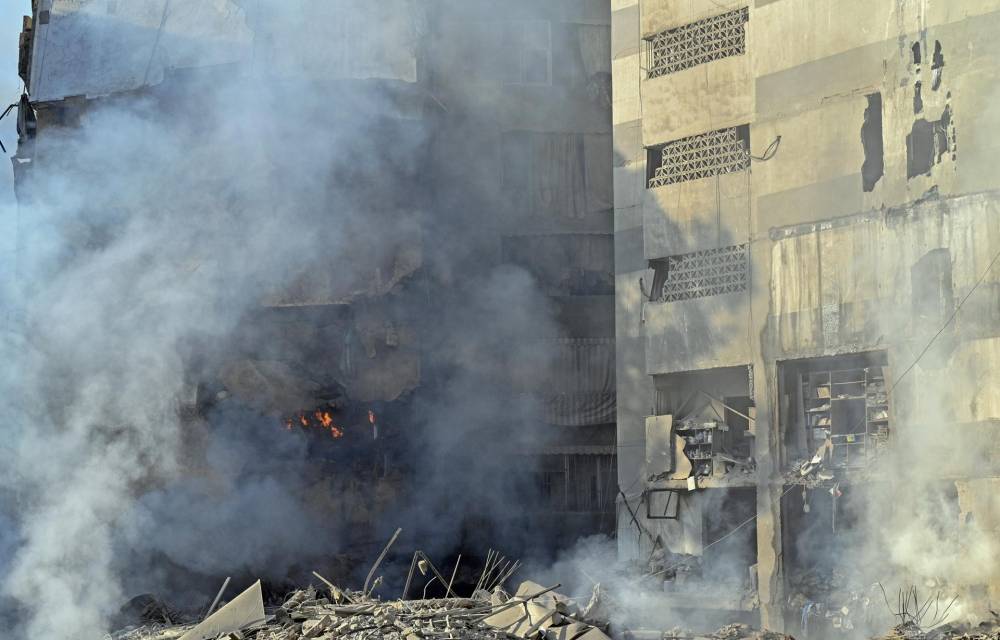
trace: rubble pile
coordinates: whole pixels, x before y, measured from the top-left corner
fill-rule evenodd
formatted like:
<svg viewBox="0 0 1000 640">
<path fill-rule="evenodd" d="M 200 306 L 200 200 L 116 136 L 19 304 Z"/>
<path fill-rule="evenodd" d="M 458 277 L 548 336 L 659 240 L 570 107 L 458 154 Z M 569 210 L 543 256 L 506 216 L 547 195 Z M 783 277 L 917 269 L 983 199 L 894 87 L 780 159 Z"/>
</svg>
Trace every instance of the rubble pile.
<svg viewBox="0 0 1000 640">
<path fill-rule="evenodd" d="M 275 606 L 266 606 L 260 580 L 221 607 L 215 609 L 230 582 L 228 578 L 206 613 L 191 621 L 183 621 L 180 614 L 148 595 L 138 596 L 124 606 L 121 614 L 132 616 L 133 625 L 106 636 L 104 640 L 548 640 L 611 640 L 611 613 L 619 604 L 612 593 L 605 593 L 597 583 L 587 598 L 572 598 L 557 592 L 561 585 L 547 586 L 524 580 L 513 594 L 506 593 L 503 584 L 521 565 L 491 551 L 478 582 L 468 598 L 459 596 L 452 587 L 458 563 L 449 581 L 422 551 L 415 551 L 401 599 L 383 600 L 374 594 L 383 582 L 378 569 L 401 530 L 397 530 L 370 570 L 362 591 L 343 590 L 316 572 L 312 574 L 321 582 L 270 601 Z M 614 628 L 614 637 L 623 640 L 792 640 L 784 634 L 757 630 L 745 624 L 730 624 L 713 633 L 701 633 L 679 628 L 668 630 Z M 417 573 L 430 578 L 422 599 L 406 599 Z M 427 587 L 437 580 L 448 597 L 426 598 Z M 979 635 L 938 635 L 934 639 L 996 637 Z M 924 639 L 915 635 L 894 635 L 891 639 Z M 666 607 L 672 596 L 664 593 Z"/>
<path fill-rule="evenodd" d="M 794 573 L 790 581 L 794 591 L 788 597 L 788 611 L 801 619 L 801 629 L 808 631 L 821 628 L 837 630 L 849 635 L 860 629 L 870 629 L 885 613 L 883 596 L 878 583 L 865 585 L 857 577 L 835 568 L 831 571 L 823 571 L 813 568 Z"/>
<path fill-rule="evenodd" d="M 708 638 L 723 640 L 792 640 L 791 637 L 784 634 L 773 632 L 756 630 L 744 624 L 732 624 L 722 628 Z"/>
<path fill-rule="evenodd" d="M 679 627 L 663 632 L 641 631 L 627 631 L 623 633 L 624 640 L 794 640 L 791 636 L 774 632 L 757 630 L 747 624 L 734 623 L 725 626 L 710 634 L 699 634 L 683 628 Z"/>
<path fill-rule="evenodd" d="M 329 583 L 321 590 L 311 587 L 293 592 L 281 606 L 266 611 L 263 604 L 261 584 L 257 583 L 199 624 L 168 625 L 162 623 L 127 629 L 108 636 L 112 640 L 295 640 L 314 638 L 318 640 L 351 639 L 419 640 L 437 638 L 452 640 L 506 640 L 512 638 L 536 638 L 540 640 L 609 640 L 596 625 L 586 621 L 589 607 L 579 608 L 569 599 L 532 582 L 524 582 L 513 597 L 498 587 L 491 593 L 480 590 L 471 598 L 455 597 L 432 599 L 382 601 L 364 593 L 342 590 Z"/>
<path fill-rule="evenodd" d="M 1000 640 L 1000 619 L 995 618 L 992 622 L 983 622 L 977 625 L 952 623 L 941 625 L 930 630 L 925 630 L 912 623 L 901 624 L 896 626 L 890 633 L 876 640 Z"/>
</svg>

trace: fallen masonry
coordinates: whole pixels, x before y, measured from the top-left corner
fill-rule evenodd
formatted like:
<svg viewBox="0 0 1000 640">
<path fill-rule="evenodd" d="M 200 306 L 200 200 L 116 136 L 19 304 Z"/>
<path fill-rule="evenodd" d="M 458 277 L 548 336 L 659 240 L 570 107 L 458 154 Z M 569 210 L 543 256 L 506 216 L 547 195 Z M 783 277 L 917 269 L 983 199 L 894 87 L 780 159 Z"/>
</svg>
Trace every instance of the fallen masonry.
<svg viewBox="0 0 1000 640">
<path fill-rule="evenodd" d="M 1000 617 L 996 617 L 993 621 L 980 623 L 976 625 L 966 624 L 944 624 L 929 630 L 925 630 L 912 623 L 906 623 L 898 625 L 888 634 L 876 640 L 1000 640 Z"/>
<path fill-rule="evenodd" d="M 265 612 L 259 581 L 202 622 L 179 625 L 154 624 L 121 631 L 109 636 L 112 640 L 297 640 L 305 638 L 324 640 L 347 638 L 357 639 L 418 640 L 437 638 L 452 640 L 609 640 L 608 624 L 590 616 L 598 604 L 599 589 L 584 607 L 555 591 L 555 587 L 546 588 L 526 580 L 512 596 L 497 588 L 491 593 L 479 590 L 475 596 L 412 600 L 377 600 L 359 591 L 342 590 L 330 584 L 320 589 L 311 587 L 292 593 L 280 607 Z M 756 631 L 745 625 L 733 623 L 710 635 L 695 635 L 682 631 L 623 631 L 619 636 L 625 640 L 742 640 L 791 640 L 783 634 Z"/>
<path fill-rule="evenodd" d="M 203 620 L 177 624 L 177 614 L 148 595 L 133 600 L 127 606 L 144 614 L 144 623 L 107 635 L 105 640 L 298 640 L 309 637 L 319 640 L 422 640 L 439 638 L 449 640 L 610 640 L 611 635 L 622 640 L 739 640 L 784 640 L 790 636 L 756 631 L 742 624 L 728 625 L 712 635 L 697 635 L 686 631 L 612 630 L 604 609 L 601 586 L 596 584 L 585 602 L 558 593 L 559 584 L 548 587 L 526 580 L 511 595 L 502 588 L 505 582 L 520 565 L 491 551 L 479 581 L 468 598 L 454 593 L 451 580 L 447 580 L 421 551 L 415 553 L 404 594 L 408 592 L 415 571 L 441 581 L 449 598 L 381 600 L 372 595 L 382 580 L 374 577 L 386 553 L 398 535 L 398 530 L 370 571 L 362 591 L 343 590 L 318 573 L 313 574 L 321 584 L 292 592 L 280 606 L 266 607 L 260 580 L 216 611 L 218 595 Z"/>
<path fill-rule="evenodd" d="M 455 597 L 431 599 L 381 601 L 359 591 L 342 590 L 328 583 L 320 589 L 313 587 L 293 592 L 281 606 L 265 611 L 260 581 L 201 622 L 182 625 L 155 624 L 122 631 L 111 635 L 114 640 L 293 640 L 301 638 L 328 640 L 335 638 L 414 640 L 429 638 L 504 640 L 511 638 L 535 638 L 553 640 L 608 640 L 598 623 L 588 620 L 586 608 L 580 608 L 567 598 L 531 582 L 525 582 L 512 597 L 498 587 L 491 593 L 479 590 L 474 598 Z"/>
<path fill-rule="evenodd" d="M 524 580 L 512 594 L 504 590 L 505 581 L 520 566 L 491 551 L 479 582 L 467 598 L 456 593 L 451 580 L 446 580 L 424 553 L 416 551 L 404 595 L 417 572 L 441 583 L 449 597 L 383 600 L 373 595 L 383 580 L 374 576 L 398 532 L 371 568 L 363 590 L 356 591 L 340 588 L 318 573 L 313 573 L 321 585 L 299 589 L 286 596 L 280 606 L 266 607 L 260 580 L 216 610 L 217 603 L 229 580 L 200 620 L 178 623 L 181 615 L 147 595 L 135 597 L 123 608 L 139 614 L 142 622 L 105 636 L 105 640 L 406 640 L 736 640 L 793 640 L 790 635 L 754 629 L 744 624 L 730 624 L 710 634 L 699 634 L 680 627 L 668 630 L 613 628 L 609 620 L 615 599 L 597 583 L 587 598 L 571 598 L 559 592 L 560 585 L 547 586 Z M 877 640 L 1000 640 L 1000 617 L 978 625 L 938 624 L 929 630 L 914 623 L 901 624 Z"/>
</svg>

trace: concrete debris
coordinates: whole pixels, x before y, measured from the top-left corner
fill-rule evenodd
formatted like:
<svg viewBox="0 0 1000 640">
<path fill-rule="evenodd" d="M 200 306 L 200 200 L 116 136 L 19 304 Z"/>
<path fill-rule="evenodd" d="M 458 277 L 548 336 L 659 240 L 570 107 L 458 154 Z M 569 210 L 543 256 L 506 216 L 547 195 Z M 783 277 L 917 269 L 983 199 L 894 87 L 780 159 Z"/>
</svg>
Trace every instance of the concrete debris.
<svg viewBox="0 0 1000 640">
<path fill-rule="evenodd" d="M 608 640 L 603 630 L 599 629 L 594 621 L 587 619 L 589 612 L 596 608 L 595 598 L 599 591 L 595 591 L 595 595 L 583 608 L 574 600 L 555 591 L 530 581 L 524 581 L 506 603 L 495 607 L 496 613 L 483 620 L 486 624 L 520 638 L 543 638 L 549 640 Z"/>
<path fill-rule="evenodd" d="M 924 630 L 912 623 L 901 624 L 893 628 L 891 632 L 884 636 L 879 637 L 878 640 L 1000 640 L 1000 620 L 995 619 L 991 622 L 984 622 L 977 625 L 963 624 L 944 624 L 930 630 Z"/>
<path fill-rule="evenodd" d="M 292 593 L 280 607 L 264 611 L 260 581 L 199 624 L 166 626 L 161 624 L 126 630 L 109 636 L 113 640 L 288 640 L 350 638 L 354 640 L 426 640 L 432 638 L 447 638 L 451 640 L 508 640 L 512 638 L 539 640 L 609 640 L 604 631 L 582 618 L 596 605 L 592 602 L 581 608 L 572 599 L 530 582 L 524 582 L 511 598 L 499 590 L 487 597 L 381 601 L 365 594 L 332 587 L 321 593 L 312 587 Z"/>
<path fill-rule="evenodd" d="M 720 640 L 738 640 L 742 639 L 751 640 L 792 640 L 791 636 L 774 632 L 756 630 L 744 624 L 731 624 L 720 629 L 714 634 L 707 637 Z"/>
<path fill-rule="evenodd" d="M 855 577 L 840 570 L 826 571 L 811 569 L 793 573 L 788 580 L 794 592 L 788 597 L 788 610 L 794 612 L 800 620 L 802 629 L 809 633 L 834 634 L 851 637 L 860 629 L 879 628 L 879 622 L 885 613 L 885 604 L 878 584 L 864 584 Z"/>
<path fill-rule="evenodd" d="M 628 640 L 795 640 L 790 636 L 775 632 L 758 630 L 745 624 L 735 623 L 722 627 L 713 633 L 707 634 L 695 633 L 683 628 L 676 628 L 665 631 L 630 630 L 623 633 L 623 639 Z"/>
<path fill-rule="evenodd" d="M 221 634 L 229 634 L 262 625 L 266 621 L 261 583 L 259 579 L 255 584 L 200 623 L 182 635 L 179 640 L 207 640 L 211 638 L 216 638 Z"/>
<path fill-rule="evenodd" d="M 143 594 L 134 597 L 121 607 L 113 622 L 116 628 L 121 628 L 129 625 L 148 624 L 171 624 L 182 619 L 180 614 L 174 611 L 168 606 L 150 594 Z"/>
</svg>

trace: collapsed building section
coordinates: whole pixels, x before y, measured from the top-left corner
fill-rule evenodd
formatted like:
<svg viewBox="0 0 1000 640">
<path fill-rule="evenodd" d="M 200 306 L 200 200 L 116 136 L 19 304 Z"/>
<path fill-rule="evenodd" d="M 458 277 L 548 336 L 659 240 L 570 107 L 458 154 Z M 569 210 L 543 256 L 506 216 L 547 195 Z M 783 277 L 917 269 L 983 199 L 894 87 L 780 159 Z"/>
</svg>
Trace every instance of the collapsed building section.
<svg viewBox="0 0 1000 640">
<path fill-rule="evenodd" d="M 996 178 L 989 169 L 997 142 L 992 119 L 974 105 L 989 99 L 1000 52 L 990 34 L 1000 18 L 995 2 L 961 14 L 915 14 L 893 3 L 759 2 L 720 7 L 719 3 L 628 0 L 612 13 L 614 105 L 619 478 L 619 549 L 623 556 L 645 566 L 654 547 L 692 554 L 702 568 L 726 554 L 706 531 L 717 526 L 736 539 L 754 531 L 752 553 L 737 554 L 753 595 L 747 610 L 765 626 L 808 637 L 853 637 L 892 622 L 876 582 L 881 580 L 891 601 L 908 585 L 934 585 L 988 618 L 1000 576 L 968 567 L 961 556 L 992 548 L 975 523 L 993 509 L 969 516 L 970 488 L 995 481 L 996 394 L 988 388 L 996 365 L 997 316 L 991 301 L 1000 272 L 990 268 L 998 245 Z M 906 547 L 932 530 L 950 545 L 933 568 L 920 555 L 942 551 Z M 704 612 L 717 608 L 726 596 L 718 589 L 692 603 Z M 951 43 L 976 47 L 977 59 L 956 59 Z M 888 32 L 871 33 L 857 24 L 891 25 Z"/>
<path fill-rule="evenodd" d="M 226 336 L 192 335 L 183 355 L 187 379 L 182 405 L 192 473 L 211 473 L 212 461 L 198 458 L 199 444 L 220 414 L 249 411 L 247 422 L 273 429 L 273 438 L 304 438 L 310 460 L 294 473 L 308 476 L 310 511 L 328 520 L 347 545 L 366 549 L 381 528 L 410 512 L 419 519 L 412 493 L 454 439 L 471 455 L 478 435 L 503 444 L 490 452 L 506 465 L 504 485 L 516 486 L 524 513 L 510 514 L 484 502 L 446 524 L 456 552 L 497 525 L 510 534 L 509 548 L 553 552 L 592 532 L 613 533 L 616 477 L 610 99 L 609 7 L 597 1 L 566 9 L 523 3 L 497 14 L 486 2 L 308 2 L 292 8 L 273 3 L 167 1 L 86 3 L 40 0 L 25 20 L 19 68 L 27 90 L 19 106 L 20 146 L 13 161 L 22 205 L 49 198 L 67 163 L 55 161 L 59 136 L 86 133 L 88 119 L 106 109 L 146 108 L 166 128 L 213 127 L 219 101 L 238 111 L 247 95 L 287 93 L 259 124 L 264 146 L 276 130 L 285 135 L 286 147 L 274 153 L 264 174 L 276 186 L 264 203 L 299 221 L 268 247 L 247 247 L 247 261 L 273 251 L 280 266 L 249 286 L 250 305 Z M 115 216 L 81 216 L 80 254 L 101 249 L 130 218 L 129 203 L 109 196 L 105 205 L 117 207 Z M 221 206 L 210 215 L 233 217 L 262 203 L 242 200 L 242 167 L 217 167 Z M 26 228 L 20 242 L 27 255 L 45 245 L 44 228 Z M 469 502 L 486 493 L 486 467 L 471 471 Z M 325 158 L 326 165 L 302 166 L 301 157 Z M 511 366 L 490 359 L 505 349 Z M 539 531 L 534 540 L 523 533 L 529 521 Z M 524 326 L 502 326 L 515 315 Z M 345 131 L 362 128 L 364 141 Z M 231 293 L 219 282 L 219 300 Z"/>
<path fill-rule="evenodd" d="M 307 437 L 313 505 L 353 545 L 371 544 L 384 516 L 447 520 L 454 550 L 481 545 L 484 534 L 551 552 L 588 533 L 612 533 L 660 627 L 676 619 L 707 628 L 735 619 L 811 637 L 849 637 L 893 623 L 927 623 L 878 600 L 924 609 L 914 584 L 956 601 L 968 617 L 1000 609 L 996 552 L 1000 349 L 999 188 L 992 162 L 1000 143 L 989 105 L 1000 59 L 1000 4 L 994 0 L 914 11 L 905 3 L 817 0 L 739 2 L 646 0 L 539 4 L 518 0 L 500 17 L 488 2 L 313 2 L 291 15 L 265 3 L 91 2 L 39 0 L 24 25 L 19 69 L 27 87 L 18 109 L 19 150 L 13 159 L 18 195 L 25 204 L 48 197 L 46 177 L 61 169 L 58 136 L 81 131 L 100 109 L 140 103 L 169 126 L 212 126 L 196 96 L 267 84 L 291 89 L 270 107 L 281 149 L 267 163 L 273 210 L 304 212 L 275 253 L 290 254 L 252 283 L 252 302 L 222 341 L 196 331 L 184 341 L 185 392 L 180 399 L 187 445 L 195 452 L 219 413 L 234 409 L 282 437 Z M 128 207 L 109 196 L 73 226 L 65 264 L 107 247 L 129 217 Z M 331 137 L 342 149 L 306 182 L 287 147 L 315 150 L 358 112 L 366 139 Z M 410 499 L 418 485 L 463 498 L 453 520 Z M 419 485 L 456 458 L 480 475 Z M 26 225 L 18 242 L 28 253 L 45 248 L 45 225 Z M 211 204 L 225 215 L 255 205 L 237 191 Z M 197 272 L 207 257 L 185 255 L 177 272 Z M 313 109 L 297 105 L 303 83 L 318 95 Z M 225 195 L 237 172 L 213 184 Z M 210 295 L 224 299 L 230 283 L 217 283 Z M 206 473 L 210 460 L 195 458 L 193 473 Z"/>
</svg>

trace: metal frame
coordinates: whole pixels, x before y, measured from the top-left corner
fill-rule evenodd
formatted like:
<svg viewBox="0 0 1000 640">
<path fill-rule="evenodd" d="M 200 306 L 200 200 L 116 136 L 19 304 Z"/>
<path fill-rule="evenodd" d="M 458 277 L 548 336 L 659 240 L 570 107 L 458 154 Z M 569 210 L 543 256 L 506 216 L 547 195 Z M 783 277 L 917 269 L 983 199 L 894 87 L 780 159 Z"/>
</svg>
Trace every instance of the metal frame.
<svg viewBox="0 0 1000 640">
<path fill-rule="evenodd" d="M 646 505 L 646 518 L 653 520 L 665 519 L 666 520 L 674 520 L 678 519 L 679 509 L 679 491 L 668 489 L 650 489 L 646 491 L 645 501 Z M 652 500 L 650 498 L 651 494 L 656 493 L 664 493 L 668 493 L 666 508 L 662 515 L 655 515 L 651 513 Z M 673 515 L 668 515 L 669 508 L 673 503 Z"/>
</svg>

